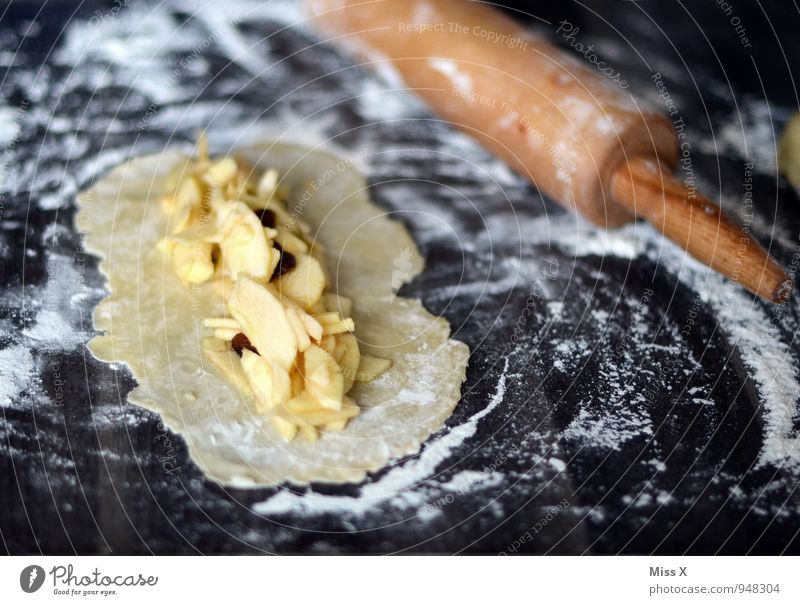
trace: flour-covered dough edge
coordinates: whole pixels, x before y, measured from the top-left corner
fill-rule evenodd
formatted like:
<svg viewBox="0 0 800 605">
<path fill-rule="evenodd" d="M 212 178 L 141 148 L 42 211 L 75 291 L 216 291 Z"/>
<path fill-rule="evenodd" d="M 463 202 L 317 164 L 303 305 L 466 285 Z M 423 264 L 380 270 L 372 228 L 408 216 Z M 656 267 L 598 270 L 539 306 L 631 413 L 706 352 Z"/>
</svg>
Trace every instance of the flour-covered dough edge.
<svg viewBox="0 0 800 605">
<path fill-rule="evenodd" d="M 171 152 L 135 159 L 118 167 L 78 197 L 77 227 L 84 235 L 85 249 L 101 257 L 100 269 L 108 281 L 109 295 L 99 304 L 93 315 L 96 329 L 105 333 L 92 339 L 88 347 L 98 359 L 126 363 L 139 384 L 127 398 L 132 402 L 159 413 L 165 425 L 185 438 L 191 458 L 212 480 L 230 486 L 253 487 L 289 482 L 356 482 L 395 459 L 415 454 L 426 439 L 442 427 L 459 400 L 469 353 L 466 344 L 449 339 L 449 323 L 428 313 L 418 301 L 394 296 L 393 289 L 420 273 L 424 262 L 404 226 L 369 201 L 364 180 L 348 163 L 326 152 L 274 144 L 235 150 L 263 168 L 278 167 L 291 191 L 289 207 L 299 208 L 304 219 L 317 228 L 328 253 L 335 289 L 355 300 L 356 333 L 364 352 L 393 359 L 393 368 L 377 381 L 356 387 L 352 394 L 366 410 L 340 433 L 326 433 L 317 443 L 283 442 L 263 417 L 252 414 L 246 401 L 204 360 L 199 346 L 205 334 L 201 319 L 222 312 L 221 300 L 210 285 L 188 288 L 175 279 L 170 265 L 154 246 L 164 234 L 165 222 L 158 200 L 165 191 L 165 175 L 185 156 Z"/>
</svg>

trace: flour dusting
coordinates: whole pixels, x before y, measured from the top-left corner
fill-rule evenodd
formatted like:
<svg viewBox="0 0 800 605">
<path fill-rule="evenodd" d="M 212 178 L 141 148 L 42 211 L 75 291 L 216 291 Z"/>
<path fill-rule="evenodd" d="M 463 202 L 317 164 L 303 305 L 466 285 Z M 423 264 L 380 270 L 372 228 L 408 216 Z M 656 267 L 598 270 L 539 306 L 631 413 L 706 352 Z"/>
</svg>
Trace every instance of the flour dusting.
<svg viewBox="0 0 800 605">
<path fill-rule="evenodd" d="M 331 496 L 309 492 L 300 494 L 285 490 L 265 501 L 254 506 L 256 512 L 266 515 L 272 515 L 302 510 L 310 514 L 332 513 L 363 514 L 385 501 L 391 500 L 391 505 L 397 507 L 418 507 L 430 499 L 430 494 L 424 493 L 424 482 L 434 476 L 437 468 L 447 460 L 453 450 L 476 432 L 479 421 L 490 413 L 504 401 L 509 360 L 506 359 L 493 396 L 486 407 L 472 415 L 463 423 L 443 431 L 443 435 L 432 438 L 416 458 L 392 469 L 378 480 L 360 488 L 358 496 Z M 446 488 L 454 486 L 453 481 L 459 481 L 454 477 Z M 415 488 L 423 486 L 423 493 L 418 493 Z"/>
<path fill-rule="evenodd" d="M 734 157 L 746 162 L 752 162 L 756 170 L 764 174 L 777 175 L 777 138 L 776 125 L 788 119 L 790 113 L 783 108 L 771 105 L 762 99 L 746 97 L 742 100 L 741 105 L 724 118 L 720 127 L 709 136 L 698 137 L 695 142 L 699 150 L 710 155 L 718 155 Z"/>
<path fill-rule="evenodd" d="M 37 71 L 17 68 L 2 54 L 8 85 L 0 98 L 3 202 L 0 248 L 4 262 L 16 253 L 25 257 L 27 273 L 10 276 L 4 292 L 0 384 L 0 434 L 23 444 L 31 437 L 22 415 L 35 406 L 39 415 L 54 410 L 54 393 L 44 388 L 52 358 L 83 356 L 91 309 L 102 293 L 102 282 L 74 270 L 81 246 L 69 227 L 74 195 L 112 167 L 136 156 L 170 147 L 191 151 L 197 131 L 206 128 L 217 152 L 269 139 L 328 149 L 367 175 L 377 201 L 407 224 L 437 273 L 409 285 L 435 313 L 452 313 L 475 352 L 474 380 L 502 357 L 504 367 L 483 401 L 465 392 L 471 415 L 457 416 L 412 459 L 401 462 L 344 495 L 285 489 L 247 504 L 260 515 L 363 515 L 392 508 L 431 522 L 441 519 L 452 493 L 506 491 L 526 502 L 535 488 L 582 472 L 574 458 L 600 462 L 632 450 L 629 492 L 618 499 L 638 511 L 685 503 L 654 482 L 670 470 L 669 451 L 656 451 L 659 431 L 675 417 L 698 419 L 710 426 L 742 404 L 721 399 L 715 377 L 704 370 L 711 360 L 732 358 L 746 373 L 738 378 L 757 392 L 762 438 L 757 454 L 758 469 L 784 469 L 791 483 L 800 471 L 797 425 L 800 382 L 795 342 L 797 294 L 781 314 L 694 262 L 644 223 L 605 232 L 545 201 L 521 179 L 467 136 L 429 114 L 378 56 L 379 77 L 353 66 L 336 51 L 320 46 L 310 60 L 302 51 L 315 45 L 296 3 L 231 0 L 224 9 L 204 1 L 181 1 L 172 6 L 139 2 L 94 23 L 82 18 L 69 25 L 54 54 L 55 63 Z M 791 110 L 746 97 L 712 125 L 715 138 L 691 130 L 693 151 L 754 163 L 756 176 L 775 175 L 775 127 Z M 654 275 L 692 293 L 716 340 L 703 352 L 689 346 L 713 335 L 681 332 L 684 310 L 670 308 L 666 287 L 658 304 L 625 280 L 632 274 L 643 283 Z M 732 472 L 694 467 L 710 488 L 719 488 L 758 515 L 788 514 L 759 500 L 789 485 L 773 480 L 753 488 Z M 123 434 L 148 424 L 148 413 L 115 402 L 91 411 L 98 428 Z M 766 242 L 771 236 L 770 217 L 756 214 L 752 231 Z M 784 233 L 775 245 L 784 258 L 791 258 L 796 233 Z M 700 460 L 706 443 L 695 435 L 680 444 Z M 616 53 L 607 44 L 603 49 L 620 64 L 632 56 L 626 44 Z M 590 373 L 591 387 L 575 393 L 573 383 Z M 453 65 L 437 64 L 464 89 Z M 118 371 L 105 368 L 104 380 L 114 388 Z M 595 521 L 604 517 L 604 504 L 585 513 Z M 47 217 L 47 226 L 28 224 L 30 214 Z M 634 386 L 633 377 L 650 381 L 654 392 Z M 680 66 L 657 65 L 666 74 L 681 75 Z M 156 453 L 159 441 L 140 446 Z M 563 153 L 565 165 L 579 161 Z M 55 456 L 65 468 L 66 454 Z"/>
</svg>

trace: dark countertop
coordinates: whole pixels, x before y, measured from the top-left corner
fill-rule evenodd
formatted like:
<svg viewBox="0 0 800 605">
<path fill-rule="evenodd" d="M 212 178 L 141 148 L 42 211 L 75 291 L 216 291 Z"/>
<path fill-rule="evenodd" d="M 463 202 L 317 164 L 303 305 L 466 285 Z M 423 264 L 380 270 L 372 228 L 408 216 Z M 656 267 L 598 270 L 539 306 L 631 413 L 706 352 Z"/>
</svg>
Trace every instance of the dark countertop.
<svg viewBox="0 0 800 605">
<path fill-rule="evenodd" d="M 605 238 L 546 199 L 400 93 L 386 92 L 373 76 L 327 46 L 313 46 L 310 36 L 273 19 L 278 9 L 253 10 L 239 0 L 224 4 L 235 24 L 202 12 L 195 3 L 139 4 L 116 13 L 115 4 L 45 5 L 11 4 L 0 13 L 0 101 L 19 129 L 6 137 L 0 235 L 3 292 L 0 296 L 0 539 L 8 553 L 294 553 L 470 552 L 591 553 L 800 553 L 800 466 L 763 460 L 775 401 L 794 401 L 793 435 L 800 425 L 798 377 L 769 371 L 797 367 L 798 293 L 785 308 L 771 307 L 705 273 L 639 225 Z M 151 414 L 124 402 L 133 382 L 126 370 L 93 360 L 82 345 L 91 337 L 91 310 L 104 294 L 95 259 L 81 254 L 80 239 L 72 227 L 75 192 L 124 159 L 175 145 L 188 147 L 200 127 L 223 146 L 263 123 L 291 125 L 300 116 L 310 118 L 294 130 L 322 133 L 343 149 L 366 151 L 371 192 L 377 202 L 405 221 L 427 259 L 428 269 L 402 292 L 446 317 L 473 352 L 462 401 L 447 426 L 417 457 L 375 475 L 364 486 L 313 486 L 304 502 L 283 490 L 227 490 L 206 480 L 187 459 L 184 444 Z M 752 226 L 752 231 L 787 266 L 792 265 L 800 222 L 797 194 L 774 172 L 774 136 L 798 103 L 791 67 L 800 54 L 798 10 L 777 2 L 741 3 L 730 16 L 712 0 L 687 6 L 679 2 L 538 2 L 535 26 L 554 38 L 554 24 L 566 19 L 653 104 L 660 102 L 651 74 L 659 72 L 688 127 L 693 174 L 710 196 Z M 399 490 L 368 507 L 364 503 L 372 484 Z M 753 207 L 743 206 L 745 180 L 752 177 Z M 84 36 L 103 38 L 79 51 Z M 591 248 L 605 242 L 606 256 Z"/>
</svg>

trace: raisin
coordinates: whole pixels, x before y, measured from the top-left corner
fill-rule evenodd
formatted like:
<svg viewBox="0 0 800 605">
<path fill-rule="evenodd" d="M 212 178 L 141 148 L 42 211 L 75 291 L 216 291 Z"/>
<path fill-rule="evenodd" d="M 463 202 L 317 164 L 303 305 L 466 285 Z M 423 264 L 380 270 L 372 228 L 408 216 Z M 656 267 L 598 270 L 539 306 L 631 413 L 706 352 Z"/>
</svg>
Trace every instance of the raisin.
<svg viewBox="0 0 800 605">
<path fill-rule="evenodd" d="M 254 212 L 259 215 L 260 221 L 263 226 L 269 228 L 274 228 L 276 223 L 276 216 L 273 210 L 266 209 L 259 210 L 255 210 Z"/>
<path fill-rule="evenodd" d="M 247 336 L 243 333 L 238 333 L 232 338 L 231 343 L 232 347 L 237 354 L 241 357 L 243 349 L 248 349 L 254 353 L 258 354 L 257 349 L 252 345 Z"/>
<path fill-rule="evenodd" d="M 273 243 L 274 247 L 280 252 L 280 256 L 279 261 L 271 277 L 270 282 L 289 272 L 296 266 L 296 259 L 294 255 L 288 252 L 284 251 L 278 243 Z"/>
</svg>

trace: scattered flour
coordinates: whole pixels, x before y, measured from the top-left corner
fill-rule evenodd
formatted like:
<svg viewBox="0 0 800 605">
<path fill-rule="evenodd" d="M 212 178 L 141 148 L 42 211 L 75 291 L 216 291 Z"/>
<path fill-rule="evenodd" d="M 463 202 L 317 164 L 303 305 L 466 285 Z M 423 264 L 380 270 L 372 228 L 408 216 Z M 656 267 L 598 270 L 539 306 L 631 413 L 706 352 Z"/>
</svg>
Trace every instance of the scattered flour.
<svg viewBox="0 0 800 605">
<path fill-rule="evenodd" d="M 440 487 L 447 491 L 463 493 L 478 487 L 485 488 L 495 486 L 502 483 L 502 475 L 494 471 L 489 472 L 469 470 L 465 470 L 458 473 Z"/>
<path fill-rule="evenodd" d="M 757 384 L 764 411 L 765 434 L 760 459 L 761 464 L 800 464 L 800 438 L 793 436 L 793 418 L 797 413 L 797 405 L 800 398 L 800 388 L 796 366 L 787 346 L 781 339 L 776 329 L 758 306 L 753 304 L 749 298 L 732 288 L 724 287 L 728 297 L 720 296 L 719 290 L 713 292 L 709 302 L 717 312 L 724 330 L 730 335 L 741 354 L 744 362 L 752 372 L 752 377 Z"/>
<path fill-rule="evenodd" d="M 11 143 L 17 136 L 20 130 L 19 111 L 9 107 L 0 107 L 0 147 L 5 147 Z"/>
<path fill-rule="evenodd" d="M 777 174 L 777 135 L 774 125 L 788 119 L 790 112 L 769 104 L 762 99 L 745 97 L 739 106 L 724 119 L 719 127 L 714 129 L 711 135 L 698 136 L 692 143 L 701 152 L 716 156 L 728 156 L 738 158 L 746 162 L 753 162 L 755 170 L 763 174 Z"/>
<path fill-rule="evenodd" d="M 359 92 L 358 97 L 359 113 L 366 119 L 373 123 L 380 123 L 387 120 L 399 120 L 421 115 L 422 105 L 418 100 L 408 94 L 402 94 L 406 91 L 405 87 L 397 89 L 389 87 L 389 83 L 371 79 L 366 82 Z"/>
<path fill-rule="evenodd" d="M 675 245 L 664 240 L 654 228 L 645 224 L 636 224 L 607 232 L 605 236 L 610 242 L 604 249 L 612 252 L 617 251 L 622 258 L 633 258 L 632 251 L 637 249 L 665 267 L 696 292 L 715 312 L 719 325 L 737 348 L 757 385 L 764 410 L 765 435 L 759 462 L 800 466 L 800 440 L 793 435 L 793 422 L 800 400 L 800 385 L 794 359 L 775 327 L 762 309 L 761 304 L 742 292 L 740 288 L 685 254 Z M 595 255 L 598 249 L 591 238 L 580 236 L 565 242 L 565 247 L 573 246 L 576 241 L 580 244 L 572 249 L 576 255 Z M 571 432 L 586 430 L 581 417 L 574 421 Z M 600 426 L 592 427 L 596 437 L 605 439 L 609 437 Z M 631 247 L 631 241 L 634 236 L 645 246 Z M 701 398 L 697 403 L 706 402 Z"/>
<path fill-rule="evenodd" d="M 160 102 L 168 102 L 182 99 L 184 94 L 179 86 L 175 86 L 170 79 L 176 63 L 172 58 L 173 53 L 184 54 L 186 38 L 179 29 L 179 25 L 168 12 L 156 10 L 145 4 L 134 4 L 123 18 L 110 18 L 98 23 L 90 20 L 73 22 L 63 44 L 55 54 L 55 60 L 66 65 L 74 66 L 84 60 L 90 60 L 111 64 L 123 79 L 131 83 L 139 90 Z M 135 29 L 130 28 L 135 23 Z"/>
<path fill-rule="evenodd" d="M 131 5 L 114 18 L 95 24 L 73 22 L 55 56 L 58 63 L 74 73 L 63 85 L 62 95 L 81 87 L 127 86 L 161 105 L 147 125 L 172 133 L 178 124 L 211 125 L 213 143 L 231 147 L 270 138 L 317 147 L 324 146 L 370 173 L 370 156 L 385 151 L 378 140 L 345 150 L 329 143 L 335 115 L 299 116 L 280 109 L 256 122 L 244 120 L 241 101 L 220 102 L 195 99 L 172 81 L 178 60 L 207 45 L 222 48 L 230 60 L 254 77 L 267 76 L 276 67 L 269 40 L 248 36 L 238 22 L 260 20 L 296 25 L 305 20 L 294 2 L 231 0 L 222 11 L 210 2 L 178 1 L 178 5 L 206 27 L 181 26 L 165 5 Z M 791 429 L 800 393 L 800 382 L 790 350 L 760 305 L 692 260 L 646 225 L 638 224 L 606 232 L 566 213 L 551 216 L 521 217 L 521 224 L 503 225 L 487 216 L 487 237 L 519 237 L 520 228 L 528 245 L 548 245 L 579 257 L 594 256 L 658 262 L 701 296 L 751 372 L 763 404 L 765 431 L 760 463 L 800 466 L 800 449 Z M 493 397 L 484 408 L 430 440 L 419 455 L 359 488 L 359 495 L 347 497 L 284 490 L 252 508 L 262 515 L 278 515 L 290 512 L 364 514 L 387 502 L 404 509 L 422 506 L 442 490 L 482 489 L 498 484 L 498 474 L 462 470 L 445 483 L 435 485 L 431 479 L 453 450 L 475 435 L 480 420 L 502 404 L 509 367 L 507 358 Z M 54 267 L 49 283 L 25 295 L 36 302 L 21 343 L 0 350 L 0 406 L 13 405 L 26 390 L 35 389 L 38 370 L 32 347 L 61 351 L 79 347 L 87 336 L 78 328 L 89 290 L 75 292 L 72 259 L 48 250 L 47 257 Z M 50 151 L 58 158 L 80 157 L 66 171 L 30 172 L 38 167 L 20 166 L 9 172 L 3 189 L 23 192 L 35 180 L 55 185 L 32 201 L 42 211 L 54 211 L 68 203 L 77 190 L 109 167 L 121 163 L 136 151 L 132 140 L 82 158 L 86 142 L 74 137 Z M 714 139 L 692 141 L 700 151 L 753 160 L 758 171 L 775 173 L 775 135 L 770 121 L 787 117 L 762 101 L 749 99 L 724 120 Z M 653 431 L 648 417 L 619 413 L 609 419 L 597 418 L 580 401 L 575 417 L 559 438 L 615 449 L 633 437 Z M 363 118 L 372 122 L 400 120 L 417 115 L 421 107 L 378 57 L 383 79 L 365 79 L 364 87 L 354 92 Z M 479 145 L 464 134 L 451 129 L 436 133 L 440 151 L 464 159 L 464 176 L 480 175 L 496 187 L 520 187 L 520 179 L 502 162 L 489 158 Z M 498 293 L 529 282 L 538 267 L 527 259 L 520 264 L 503 265 L 487 291 Z M 40 108 L 24 116 L 29 128 L 69 134 L 76 124 Z M 577 337 L 559 344 L 555 368 L 568 375 L 572 362 L 591 353 L 590 344 Z M 19 136 L 20 122 L 17 110 L 0 107 L 0 145 L 7 145 Z M 18 82 L 35 103 L 49 86 L 46 74 Z M 141 417 L 110 408 L 97 417 L 98 422 L 142 422 Z M 105 134 L 125 134 L 127 127 L 115 118 L 90 125 Z M 635 502 L 636 507 L 669 502 L 668 492 L 643 494 Z M 471 296 L 486 289 L 487 283 L 462 284 L 448 294 Z M 556 319 L 563 313 L 565 303 L 549 301 L 548 312 Z M 431 223 L 430 237 L 441 236 L 452 225 Z M 559 472 L 566 470 L 565 461 L 551 456 L 548 464 Z M 199 55 L 187 71 L 206 69 L 206 59 Z M 458 84 L 453 66 L 438 64 Z M 629 394 L 617 386 L 611 398 L 622 399 Z M 588 321 L 606 323 L 609 318 L 594 313 Z M 695 404 L 710 405 L 706 398 L 694 397 Z M 472 83 L 460 82 L 466 90 Z"/>
<path fill-rule="evenodd" d="M 48 279 L 44 286 L 34 291 L 30 298 L 35 303 L 37 310 L 31 326 L 21 331 L 24 336 L 36 342 L 36 347 L 41 350 L 57 350 L 66 351 L 76 349 L 84 344 L 88 337 L 86 332 L 80 328 L 81 316 L 85 298 L 88 293 L 85 288 L 81 288 L 82 278 L 75 265 L 74 259 L 57 253 L 48 252 Z M 82 296 L 75 297 L 74 291 L 76 287 L 80 288 Z"/>
<path fill-rule="evenodd" d="M 31 384 L 35 377 L 31 372 L 34 362 L 30 349 L 23 344 L 13 346 L 0 350 L 0 367 L 2 371 L 0 378 L 0 406 L 5 407 L 11 406 L 16 402 L 20 395 L 31 388 Z"/>
<path fill-rule="evenodd" d="M 433 476 L 438 466 L 445 461 L 454 449 L 476 433 L 479 421 L 500 405 L 504 399 L 506 391 L 506 378 L 510 362 L 506 358 L 503 370 L 498 380 L 494 395 L 486 407 L 472 415 L 466 422 L 444 430 L 443 435 L 431 439 L 416 458 L 392 469 L 377 481 L 363 485 L 358 496 L 335 496 L 306 492 L 301 494 L 284 490 L 267 500 L 254 506 L 253 510 L 259 514 L 270 515 L 283 514 L 300 510 L 311 514 L 334 513 L 362 514 L 390 499 L 393 506 L 417 507 L 426 502 L 424 494 L 412 489 Z"/>
<path fill-rule="evenodd" d="M 610 256 L 633 259 L 643 251 L 643 244 L 642 240 L 637 240 L 635 230 L 627 228 L 614 231 L 609 231 L 598 229 L 591 228 L 580 230 L 575 230 L 572 234 L 574 238 L 567 238 L 570 234 L 554 232 L 555 240 L 563 249 L 570 251 L 577 256 Z"/>
<path fill-rule="evenodd" d="M 460 69 L 456 61 L 441 58 L 439 59 L 431 59 L 429 62 L 430 67 L 448 78 L 453 86 L 458 90 L 460 94 L 467 98 L 471 98 L 473 91 L 473 86 L 471 78 L 469 74 Z"/>
</svg>

